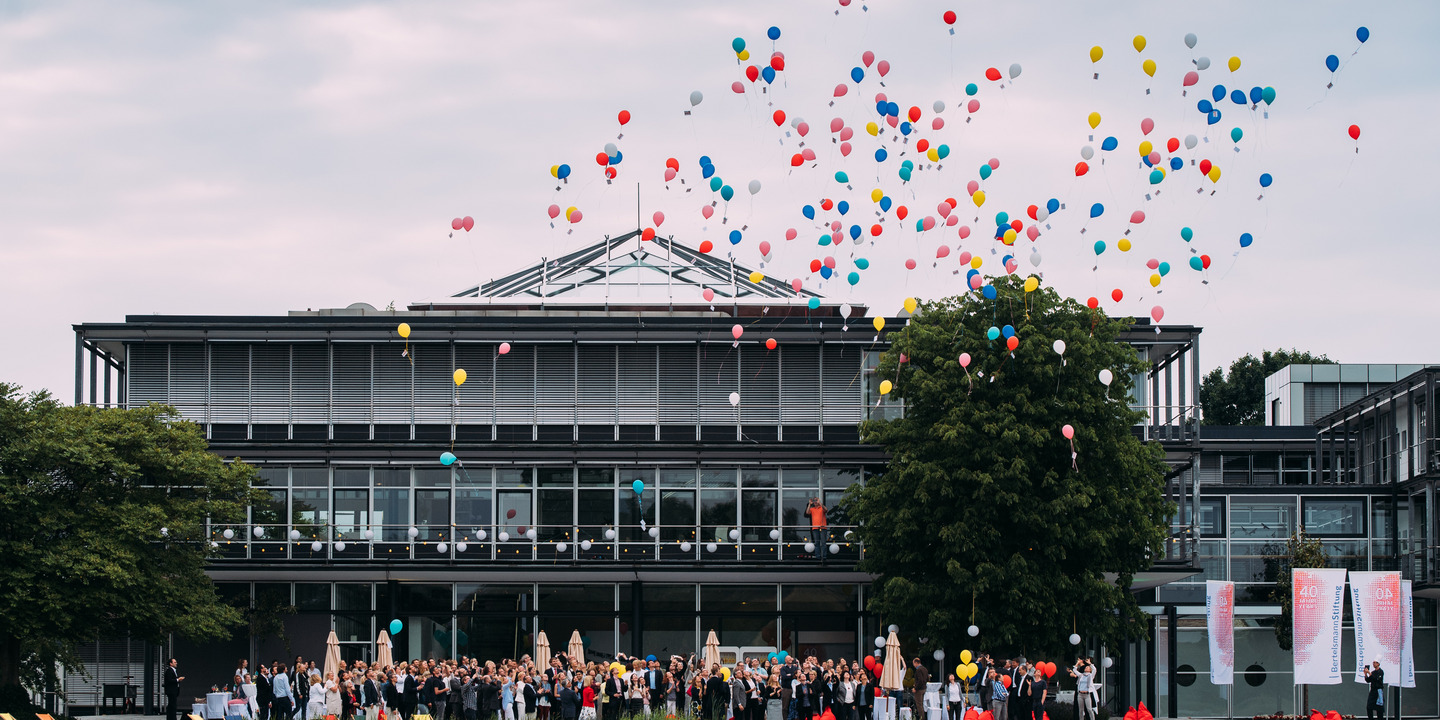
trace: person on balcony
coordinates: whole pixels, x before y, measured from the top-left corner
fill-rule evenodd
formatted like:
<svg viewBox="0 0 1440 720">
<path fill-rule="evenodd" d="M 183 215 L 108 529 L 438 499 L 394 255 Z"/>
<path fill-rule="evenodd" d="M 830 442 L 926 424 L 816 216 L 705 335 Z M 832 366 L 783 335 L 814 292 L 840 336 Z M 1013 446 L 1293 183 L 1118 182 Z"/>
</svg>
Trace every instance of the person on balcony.
<svg viewBox="0 0 1440 720">
<path fill-rule="evenodd" d="M 815 547 L 815 553 L 817 557 L 823 560 L 825 556 L 826 546 L 824 542 L 828 523 L 825 509 L 818 497 L 812 497 L 808 505 L 806 512 L 810 520 L 810 538 Z"/>
</svg>

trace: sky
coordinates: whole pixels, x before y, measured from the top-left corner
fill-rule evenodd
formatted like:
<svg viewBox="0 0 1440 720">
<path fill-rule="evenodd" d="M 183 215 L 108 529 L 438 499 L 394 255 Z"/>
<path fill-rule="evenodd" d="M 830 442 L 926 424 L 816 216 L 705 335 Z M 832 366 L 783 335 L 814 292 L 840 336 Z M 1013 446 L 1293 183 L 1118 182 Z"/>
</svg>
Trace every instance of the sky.
<svg viewBox="0 0 1440 720">
<path fill-rule="evenodd" d="M 1436 191 L 1439 42 L 1440 5 L 1426 2 L 1037 2 L 1011 3 L 813 0 L 740 2 L 16 2 L 0 2 L 0 303 L 11 309 L 0 380 L 71 397 L 74 322 L 112 322 L 143 314 L 269 314 L 366 302 L 378 307 L 433 300 L 636 226 L 664 211 L 660 232 L 694 247 L 710 239 L 719 254 L 833 297 L 894 315 L 905 297 L 934 298 L 963 292 L 962 251 L 982 257 L 984 275 L 1001 272 L 1001 257 L 1014 253 L 1018 271 L 1079 299 L 1097 295 L 1108 313 L 1144 317 L 1160 305 L 1166 322 L 1203 326 L 1201 361 L 1206 369 L 1264 349 L 1299 347 L 1345 362 L 1440 363 L 1435 272 L 1440 256 L 1427 209 Z M 863 244 L 818 245 L 822 230 L 799 210 L 824 198 L 851 203 L 848 215 L 819 214 L 864 229 Z M 1210 127 L 1195 106 L 1214 86 L 1276 88 L 1276 102 L 1253 109 L 1222 100 L 1220 122 Z M 992 241 L 998 211 L 1033 225 L 1025 210 L 1054 197 L 1066 205 L 1010 248 Z M 868 135 L 877 92 L 922 114 L 916 133 Z M 1174 153 L 1185 165 L 1152 187 L 1136 146 L 1150 139 L 1169 163 L 1165 140 L 1194 134 L 1199 144 Z M 950 147 L 950 157 L 902 182 L 896 172 L 920 138 Z M 773 49 L 784 53 L 785 68 L 771 85 L 745 81 L 743 65 L 767 63 Z M 728 204 L 700 183 L 702 154 L 736 194 Z M 902 223 L 892 207 L 872 243 L 876 188 L 911 212 Z M 991 157 L 998 161 L 977 209 L 965 186 Z M 609 185 L 594 157 L 613 141 L 624 155 Z M 828 127 L 835 116 L 855 132 L 846 158 Z M 809 272 L 810 261 L 829 255 L 840 272 L 828 282 Z M 580 223 L 550 222 L 550 204 L 581 209 Z M 1180 80 L 1203 56 L 1213 63 L 1188 90 Z M 937 205 L 956 198 L 958 226 L 946 227 Z M 1171 266 L 1158 289 L 1149 285 L 1151 258 Z M 859 84 L 849 77 L 868 49 L 877 57 Z M 1023 68 L 1015 80 L 987 81 L 985 69 Z M 1208 159 L 1223 172 L 1213 183 L 1190 163 Z M 452 217 L 474 216 L 474 231 L 451 233 Z M 740 64 L 730 44 L 744 37 L 753 57 Z M 1074 175 L 1086 145 L 1096 152 L 1084 177 Z M 980 109 L 967 113 L 965 85 L 974 82 Z M 790 167 L 802 141 L 816 162 Z M 569 163 L 569 183 L 557 184 L 549 168 Z M 933 131 L 934 101 L 944 101 L 944 128 Z M 1189 268 L 1192 253 L 1212 258 L 1204 273 Z M 665 160 L 674 156 L 682 170 L 665 184 Z M 939 226 L 919 233 L 913 224 L 927 215 Z M 1333 76 L 1324 65 L 1332 52 L 1343 64 Z M 1153 79 L 1140 70 L 1145 58 L 1157 62 Z"/>
</svg>

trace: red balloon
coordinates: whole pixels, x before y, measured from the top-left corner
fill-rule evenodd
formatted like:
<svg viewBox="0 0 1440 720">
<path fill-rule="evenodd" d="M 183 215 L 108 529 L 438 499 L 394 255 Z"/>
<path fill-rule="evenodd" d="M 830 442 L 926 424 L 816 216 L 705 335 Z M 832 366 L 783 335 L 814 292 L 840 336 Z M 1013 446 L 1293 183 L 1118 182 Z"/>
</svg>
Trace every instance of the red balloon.
<svg viewBox="0 0 1440 720">
<path fill-rule="evenodd" d="M 812 273 L 817 272 L 821 269 L 822 265 L 821 261 L 818 259 L 813 259 L 810 264 L 810 269 Z"/>
<path fill-rule="evenodd" d="M 958 234 L 961 239 L 967 239 L 971 233 L 971 230 L 969 226 L 961 226 L 958 231 Z M 965 257 L 967 258 L 961 262 L 968 262 L 970 257 Z"/>
<path fill-rule="evenodd" d="M 512 509 L 506 511 L 506 519 L 514 519 L 516 516 L 516 510 Z"/>
<path fill-rule="evenodd" d="M 1358 140 L 1361 132 L 1358 125 L 1351 124 L 1348 129 L 1349 136 L 1353 139 Z"/>
<path fill-rule="evenodd" d="M 946 198 L 945 202 L 949 204 L 953 208 L 951 209 L 958 207 L 958 202 L 955 198 L 951 197 L 950 198 Z"/>
<path fill-rule="evenodd" d="M 908 215 L 908 209 L 905 205 L 901 205 L 896 207 L 896 215 L 899 220 L 904 220 Z"/>
<path fill-rule="evenodd" d="M 1111 295 L 1112 299 L 1116 302 L 1120 302 L 1123 297 L 1123 293 L 1121 289 L 1117 288 L 1112 291 Z"/>
<path fill-rule="evenodd" d="M 1206 269 L 1210 268 L 1211 260 L 1210 256 L 1202 254 L 1201 256 L 1202 264 L 1202 269 Z"/>
<path fill-rule="evenodd" d="M 952 25 L 957 21 L 957 16 L 954 11 L 946 10 L 942 16 L 944 21 L 948 25 Z"/>
<path fill-rule="evenodd" d="M 1208 174 L 1212 166 L 1211 160 L 1207 159 L 1202 159 L 1199 165 L 1199 168 L 1202 174 L 1208 175 Z"/>
<path fill-rule="evenodd" d="M 583 216 L 581 211 L 577 209 L 569 214 L 568 219 L 573 224 L 580 222 Z"/>
<path fill-rule="evenodd" d="M 883 230 L 883 226 L 877 223 L 872 225 L 870 232 L 872 236 L 878 236 L 882 234 Z"/>
<path fill-rule="evenodd" d="M 1173 137 L 1168 139 L 1166 144 L 1167 152 L 1173 153 L 1177 151 L 1179 147 L 1180 143 L 1178 138 Z"/>
<path fill-rule="evenodd" d="M 760 72 L 756 66 L 750 64 L 745 71 L 745 75 L 750 82 L 754 82 L 758 79 Z"/>
<path fill-rule="evenodd" d="M 652 216 L 652 219 L 655 225 L 659 226 L 663 224 L 665 217 L 664 213 L 660 211 L 656 211 Z"/>
<path fill-rule="evenodd" d="M 1019 341 L 1018 337 L 1013 335 L 1007 339 L 1007 348 L 1013 351 L 1018 347 Z"/>
<path fill-rule="evenodd" d="M 907 259 L 905 262 L 905 266 L 907 270 L 911 270 L 915 269 L 916 265 L 916 261 L 913 259 Z"/>
<path fill-rule="evenodd" d="M 1135 210 L 1130 217 L 1130 224 L 1142 224 L 1146 217 L 1144 212 L 1140 210 Z"/>
<path fill-rule="evenodd" d="M 629 122 L 631 118 L 631 113 L 627 110 L 623 110 L 619 112 L 618 117 L 619 124 L 623 126 Z"/>
<path fill-rule="evenodd" d="M 806 147 L 801 153 L 802 157 L 807 161 L 813 161 L 816 159 L 816 155 L 813 149 Z"/>
<path fill-rule="evenodd" d="M 777 54 L 770 59 L 770 66 L 777 71 L 784 71 L 785 62 L 783 56 Z"/>
<path fill-rule="evenodd" d="M 641 241 L 648 241 L 652 240 L 655 236 L 655 230 L 652 228 L 645 228 L 641 235 Z"/>
<path fill-rule="evenodd" d="M 1009 675 L 1002 675 L 1000 678 L 1002 685 L 1008 689 L 1011 685 L 1011 679 Z"/>
<path fill-rule="evenodd" d="M 1038 206 L 1033 204 L 1027 207 L 1027 215 L 1033 220 L 1038 220 L 1037 216 L 1038 210 Z"/>
<path fill-rule="evenodd" d="M 874 692 L 876 698 L 882 697 L 884 693 L 882 688 L 877 687 Z"/>
<path fill-rule="evenodd" d="M 677 159 L 672 157 L 667 159 L 665 163 L 666 167 L 677 171 L 678 173 L 679 167 L 679 163 Z"/>
<path fill-rule="evenodd" d="M 988 80 L 995 81 L 999 81 L 1002 76 L 1000 72 L 997 68 L 991 67 L 986 70 L 985 75 Z"/>
<path fill-rule="evenodd" d="M 617 169 L 614 167 L 606 167 L 604 172 L 605 176 L 609 179 L 614 179 L 617 177 L 618 173 Z"/>
<path fill-rule="evenodd" d="M 458 217 L 452 220 L 452 230 L 461 230 L 463 227 L 463 219 Z"/>
<path fill-rule="evenodd" d="M 912 106 L 907 113 L 909 119 L 912 123 L 916 122 L 920 119 L 922 112 L 918 106 Z"/>
<path fill-rule="evenodd" d="M 608 157 L 605 152 L 599 152 L 595 157 L 597 164 L 603 167 L 608 166 L 609 162 Z"/>
<path fill-rule="evenodd" d="M 777 346 L 777 341 L 773 338 L 768 338 L 765 342 L 766 347 L 770 350 L 774 350 Z"/>
<path fill-rule="evenodd" d="M 831 210 L 834 206 L 834 202 L 830 199 L 826 198 L 821 200 L 821 208 L 826 211 Z"/>
<path fill-rule="evenodd" d="M 1011 228 L 1018 233 L 1024 228 L 1023 222 L 1018 219 L 1014 219 L 1010 224 Z"/>
<path fill-rule="evenodd" d="M 1082 176 L 1088 173 L 1089 167 L 1087 163 L 1083 161 L 1079 161 L 1075 167 L 1075 174 L 1077 177 Z"/>
<path fill-rule="evenodd" d="M 1099 302 L 1098 298 L 1093 296 L 1087 299 L 1087 305 L 1090 309 L 1094 309 L 1098 308 Z"/>
<path fill-rule="evenodd" d="M 929 147 L 929 140 L 922 138 L 917 141 L 916 146 L 916 151 L 924 153 Z"/>
<path fill-rule="evenodd" d="M 783 110 L 776 110 L 773 114 L 773 119 L 776 125 L 780 127 L 784 123 L 786 116 Z"/>
<path fill-rule="evenodd" d="M 976 99 L 972 98 L 967 105 L 967 111 L 972 114 L 976 112 L 980 109 L 980 102 Z"/>
<path fill-rule="evenodd" d="M 798 167 L 804 163 L 804 157 L 799 153 L 795 153 L 791 159 L 791 163 L 792 167 Z"/>
<path fill-rule="evenodd" d="M 465 216 L 462 221 L 462 225 L 464 230 L 468 232 L 473 228 L 474 224 L 473 218 L 469 216 Z"/>
<path fill-rule="evenodd" d="M 824 264 L 828 267 L 832 269 L 836 268 L 836 259 L 832 256 L 826 256 L 824 259 Z"/>
<path fill-rule="evenodd" d="M 705 240 L 700 243 L 699 248 L 700 253 L 709 253 L 713 248 L 713 244 L 710 240 Z"/>
</svg>

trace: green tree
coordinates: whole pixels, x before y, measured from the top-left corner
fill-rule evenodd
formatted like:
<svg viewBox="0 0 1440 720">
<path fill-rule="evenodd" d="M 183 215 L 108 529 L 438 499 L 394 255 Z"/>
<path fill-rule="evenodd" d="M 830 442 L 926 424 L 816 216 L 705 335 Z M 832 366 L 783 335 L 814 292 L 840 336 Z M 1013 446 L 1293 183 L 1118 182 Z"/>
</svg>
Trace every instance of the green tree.
<svg viewBox="0 0 1440 720">
<path fill-rule="evenodd" d="M 1265 418 L 1265 396 L 1264 381 L 1270 375 L 1291 364 L 1328 364 L 1332 362 L 1324 355 L 1314 355 L 1307 351 L 1281 350 L 1263 351 L 1259 360 L 1249 353 L 1231 363 L 1228 375 L 1219 368 L 1213 370 L 1202 379 L 1199 399 L 1203 413 L 1202 423 L 1210 425 L 1263 425 Z"/>
<path fill-rule="evenodd" d="M 864 423 L 863 441 L 884 446 L 891 458 L 884 473 L 851 490 L 845 500 L 867 549 L 862 568 L 876 575 L 869 610 L 940 647 L 980 647 L 994 652 L 1061 653 L 1073 629 L 1087 639 L 1111 643 L 1145 634 L 1144 616 L 1128 589 L 1134 574 L 1147 568 L 1165 540 L 1167 522 L 1174 509 L 1161 495 L 1164 466 L 1159 448 L 1139 442 L 1132 428 L 1143 416 L 1127 407 L 1128 380 L 1148 370 L 1131 346 L 1115 341 L 1124 326 L 1046 289 L 1025 294 L 1016 278 L 997 280 L 997 301 L 954 298 L 925 303 L 906 328 L 889 333 L 890 346 L 877 365 L 877 380 L 890 380 L 905 406 L 904 418 Z M 986 340 L 991 326 L 1013 325 L 1020 342 L 1015 352 L 1006 351 L 1005 338 Z M 979 641 L 967 637 L 973 605 Z M 1075 458 L 1061 429 L 1073 425 Z M 1103 368 L 1116 378 L 1108 388 L 1096 378 Z M 1067 343 L 1063 358 L 1052 349 L 1056 339 Z M 968 372 L 957 359 L 961 352 L 970 354 Z"/>
<path fill-rule="evenodd" d="M 225 636 L 245 619 L 243 611 L 223 603 L 204 570 L 211 544 L 205 534 L 205 518 L 231 522 L 243 519 L 254 471 L 242 462 L 227 463 L 209 451 L 198 426 L 178 420 L 174 409 L 157 406 L 131 410 L 63 406 L 45 393 L 23 394 L 17 386 L 0 383 L 0 524 L 0 704 L 11 710 L 25 704 L 22 686 L 36 687 L 53 675 L 56 662 L 76 667 L 75 644 L 125 632 L 159 642 L 174 631 L 197 640 Z"/>
</svg>

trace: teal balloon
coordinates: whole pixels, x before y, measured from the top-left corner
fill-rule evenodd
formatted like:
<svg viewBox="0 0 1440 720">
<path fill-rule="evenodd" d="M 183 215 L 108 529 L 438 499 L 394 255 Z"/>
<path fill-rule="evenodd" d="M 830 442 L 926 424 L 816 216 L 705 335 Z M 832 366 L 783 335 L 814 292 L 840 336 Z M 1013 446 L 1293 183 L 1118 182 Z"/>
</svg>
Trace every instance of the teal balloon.
<svg viewBox="0 0 1440 720">
<path fill-rule="evenodd" d="M 835 180 L 839 183 L 848 183 L 849 181 L 848 174 L 843 171 L 837 171 L 835 174 Z"/>
<path fill-rule="evenodd" d="M 901 167 L 898 172 L 898 175 L 902 180 L 907 182 L 911 180 L 912 172 L 909 168 Z"/>
<path fill-rule="evenodd" d="M 1199 271 L 1203 270 L 1203 263 L 1202 259 L 1198 256 L 1190 256 L 1189 263 L 1193 270 Z"/>
<path fill-rule="evenodd" d="M 853 286 L 859 283 L 860 277 L 859 273 L 853 271 L 848 274 L 847 279 L 848 283 Z"/>
<path fill-rule="evenodd" d="M 864 258 L 859 258 L 855 260 L 855 266 L 861 270 L 868 269 L 869 265 L 868 259 Z"/>
<path fill-rule="evenodd" d="M 1106 243 L 1101 240 L 1097 240 L 1094 244 L 1094 252 L 1097 256 L 1102 254 L 1106 248 Z"/>
<path fill-rule="evenodd" d="M 996 214 L 995 221 L 998 226 L 1009 225 L 1010 220 L 1007 212 L 1001 211 Z"/>
<path fill-rule="evenodd" d="M 974 96 L 978 91 L 978 85 L 974 83 L 970 83 L 966 85 L 965 91 L 968 96 Z"/>
<path fill-rule="evenodd" d="M 942 144 L 937 147 L 937 156 L 942 160 L 946 158 L 950 153 L 950 149 L 947 144 Z"/>
<path fill-rule="evenodd" d="M 391 635 L 398 635 L 403 629 L 403 624 L 401 620 L 397 619 L 392 619 L 389 624 L 389 631 Z"/>
<path fill-rule="evenodd" d="M 638 479 L 632 482 L 632 490 L 638 495 L 643 493 L 645 489 L 645 483 L 641 480 Z"/>
<path fill-rule="evenodd" d="M 1161 183 L 1165 177 L 1163 171 L 1157 168 L 1152 170 L 1149 177 L 1150 184 L 1155 185 Z"/>
<path fill-rule="evenodd" d="M 901 167 L 908 169 L 913 169 L 914 165 L 913 161 L 907 159 L 901 162 Z"/>
<path fill-rule="evenodd" d="M 1262 100 L 1268 105 L 1272 104 L 1276 97 L 1276 90 L 1272 87 L 1265 87 L 1262 91 Z"/>
<path fill-rule="evenodd" d="M 728 201 L 732 199 L 734 195 L 734 191 L 732 187 L 728 185 L 723 185 L 720 190 L 720 193 L 723 200 Z"/>
<path fill-rule="evenodd" d="M 992 173 L 991 167 L 987 164 L 983 164 L 979 170 L 979 174 L 982 180 L 989 178 Z"/>
<path fill-rule="evenodd" d="M 998 339 L 1000 335 L 1000 329 L 992 325 L 987 331 L 987 338 L 992 341 Z"/>
<path fill-rule="evenodd" d="M 717 175 L 710 178 L 710 188 L 712 192 L 717 191 L 723 186 L 723 182 L 721 178 Z"/>
<path fill-rule="evenodd" d="M 817 310 L 820 306 L 820 299 L 817 297 L 813 297 L 808 300 L 807 304 L 810 310 Z"/>
<path fill-rule="evenodd" d="M 738 54 L 745 50 L 746 44 L 744 38 L 737 37 L 732 40 L 732 48 L 734 52 Z"/>
<path fill-rule="evenodd" d="M 440 455 L 440 461 L 443 466 L 451 466 L 457 459 L 453 453 L 447 451 Z"/>
<path fill-rule="evenodd" d="M 1171 268 L 1168 262 L 1160 262 L 1158 268 L 1158 272 L 1162 277 L 1168 275 Z"/>
<path fill-rule="evenodd" d="M 1239 127 L 1235 127 L 1231 130 L 1230 134 L 1232 141 L 1238 143 L 1243 136 L 1243 131 Z"/>
<path fill-rule="evenodd" d="M 1189 243 L 1193 237 L 1193 230 L 1188 227 L 1182 227 L 1180 233 L 1182 239 Z"/>
<path fill-rule="evenodd" d="M 829 234 L 824 234 L 820 236 L 818 243 L 821 246 L 827 246 L 831 244 L 832 240 L 832 236 Z"/>
</svg>

